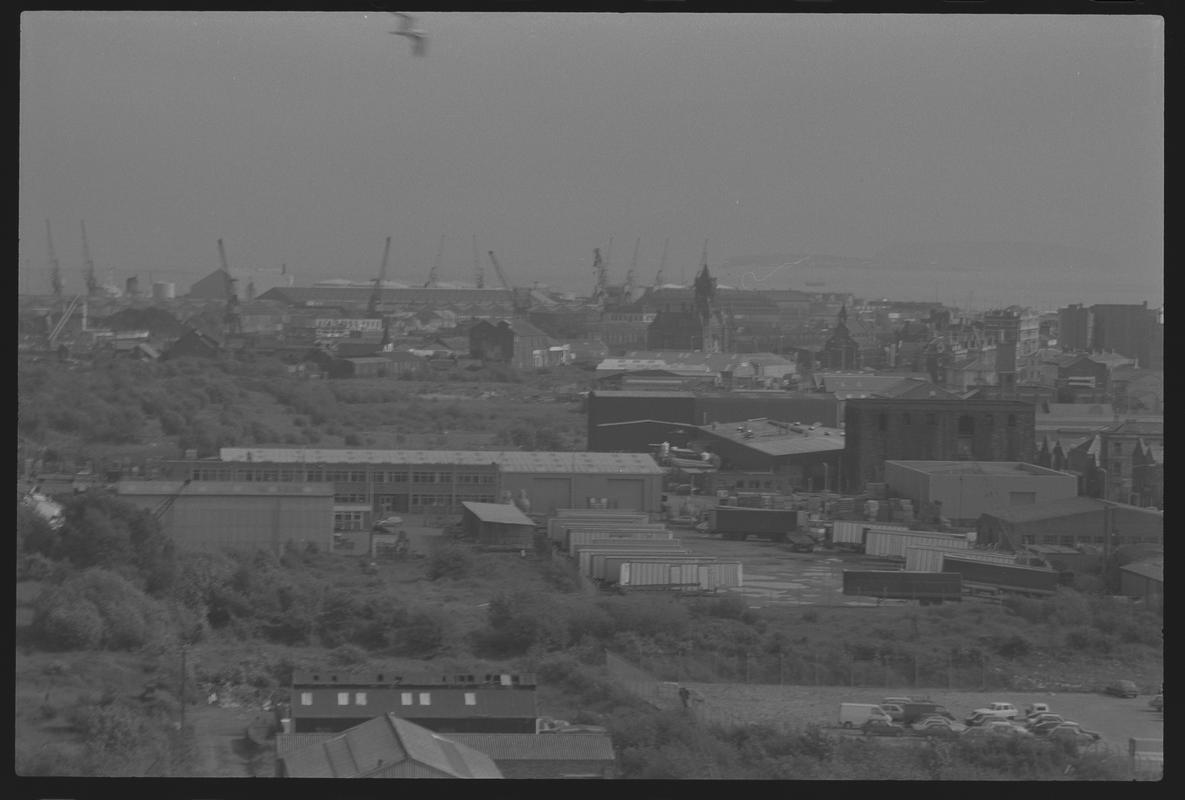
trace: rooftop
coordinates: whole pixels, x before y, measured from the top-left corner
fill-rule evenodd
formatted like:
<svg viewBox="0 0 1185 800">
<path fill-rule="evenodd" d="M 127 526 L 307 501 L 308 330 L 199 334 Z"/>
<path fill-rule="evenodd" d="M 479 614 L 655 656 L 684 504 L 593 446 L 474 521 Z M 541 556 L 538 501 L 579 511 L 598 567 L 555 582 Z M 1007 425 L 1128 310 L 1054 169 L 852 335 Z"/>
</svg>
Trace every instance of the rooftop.
<svg viewBox="0 0 1185 800">
<path fill-rule="evenodd" d="M 532 734 L 528 733 L 453 733 L 448 735 L 450 739 L 486 754 L 496 760 L 594 760 L 615 761 L 615 755 L 610 737 L 605 734 L 583 733 Z"/>
<path fill-rule="evenodd" d="M 715 426 L 698 426 L 698 430 L 709 435 L 725 439 L 771 456 L 782 456 L 844 450 L 843 430 L 821 426 L 799 425 L 773 420 L 753 420 L 739 423 L 719 423 Z"/>
<path fill-rule="evenodd" d="M 288 777 L 343 778 L 356 777 L 406 777 L 405 769 L 414 765 L 436 773 L 441 777 L 464 778 L 501 778 L 501 773 L 488 755 L 387 713 L 342 732 L 287 752 L 282 755 Z"/>
<path fill-rule="evenodd" d="M 301 495 L 332 497 L 334 493 L 332 485 L 327 483 L 283 482 L 241 482 L 193 481 L 186 484 L 182 481 L 162 481 L 120 480 L 115 487 L 118 495 L 147 495 L 170 496 L 180 493 L 181 496 L 272 495 L 294 496 Z"/>
<path fill-rule="evenodd" d="M 220 460 L 224 462 L 275 463 L 299 463 L 312 465 L 349 464 L 401 465 L 442 464 L 465 466 L 483 466 L 495 464 L 504 472 L 520 473 L 543 472 L 662 474 L 662 470 L 648 454 L 625 453 L 514 451 L 400 450 L 323 449 L 290 448 L 221 448 Z"/>
<path fill-rule="evenodd" d="M 1036 477 L 1073 477 L 1067 473 L 1023 462 L 985 461 L 925 461 L 887 460 L 885 464 L 891 464 L 915 471 L 933 475 L 969 475 L 998 476 L 1023 474 Z"/>
<path fill-rule="evenodd" d="M 1163 575 L 1164 567 L 1163 558 L 1151 559 L 1134 562 L 1128 564 L 1120 567 L 1121 570 L 1141 576 L 1163 582 Z"/>
<path fill-rule="evenodd" d="M 534 526 L 534 521 L 528 517 L 514 505 L 463 501 L 462 506 L 473 514 L 480 522 L 526 526 Z"/>
<path fill-rule="evenodd" d="M 1075 515 L 1101 512 L 1106 507 L 1159 516 L 1163 520 L 1163 512 L 1136 506 L 1103 501 L 1095 498 L 1081 496 L 1037 504 L 1013 506 L 986 515 L 1007 522 L 1020 523 L 1037 521 Z"/>
</svg>

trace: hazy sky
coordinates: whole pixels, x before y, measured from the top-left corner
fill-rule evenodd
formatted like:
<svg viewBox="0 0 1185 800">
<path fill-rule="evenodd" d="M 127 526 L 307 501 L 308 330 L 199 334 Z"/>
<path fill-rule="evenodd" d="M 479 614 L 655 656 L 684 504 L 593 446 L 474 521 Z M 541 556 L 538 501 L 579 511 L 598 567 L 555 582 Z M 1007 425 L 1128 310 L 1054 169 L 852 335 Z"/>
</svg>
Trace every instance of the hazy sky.
<svg viewBox="0 0 1185 800">
<path fill-rule="evenodd" d="M 232 270 L 287 266 L 301 283 L 328 277 L 374 278 L 386 236 L 393 237 L 389 279 L 423 282 L 445 234 L 441 279 L 471 280 L 474 236 L 482 253 L 493 249 L 512 280 L 591 290 L 593 247 L 612 247 L 613 277 L 620 281 L 642 236 L 638 274 L 649 283 L 669 237 L 668 280 L 695 270 L 706 238 L 710 264 L 754 254 L 821 253 L 863 258 L 897 242 L 1025 242 L 1079 247 L 1102 253 L 1113 267 L 1082 278 L 1068 301 L 1106 302 L 1102 289 L 1126 275 L 1157 303 L 1163 274 L 1163 24 L 1157 17 L 423 13 L 418 20 L 430 37 L 428 56 L 416 59 L 388 13 L 28 12 L 21 17 L 20 260 L 25 287 L 40 292 L 48 287 L 47 218 L 69 292 L 82 289 L 80 220 L 99 272 L 177 282 L 178 290 L 218 267 L 217 239 L 223 238 Z"/>
</svg>

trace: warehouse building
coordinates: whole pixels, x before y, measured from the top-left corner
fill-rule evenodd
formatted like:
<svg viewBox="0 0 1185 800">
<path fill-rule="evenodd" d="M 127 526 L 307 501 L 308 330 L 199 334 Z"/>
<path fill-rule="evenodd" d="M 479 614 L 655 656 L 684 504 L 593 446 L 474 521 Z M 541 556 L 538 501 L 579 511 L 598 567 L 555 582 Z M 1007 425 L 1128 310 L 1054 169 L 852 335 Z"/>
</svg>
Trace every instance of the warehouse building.
<svg viewBox="0 0 1185 800">
<path fill-rule="evenodd" d="M 1066 547 L 1093 546 L 1104 551 L 1127 545 L 1146 544 L 1163 546 L 1164 512 L 1086 497 L 1074 497 L 1040 504 L 1022 505 L 981 515 L 976 524 L 978 541 L 983 546 L 996 546 L 1003 550 L 1017 551 L 1029 545 L 1060 545 Z M 1110 542 L 1104 542 L 1104 532 L 1109 525 L 1111 532 Z"/>
<path fill-rule="evenodd" d="M 513 505 L 486 503 L 462 502 L 463 509 L 461 524 L 463 535 L 485 547 L 508 547 L 512 549 L 532 548 L 536 523 Z"/>
<path fill-rule="evenodd" d="M 159 514 L 163 530 L 179 546 L 186 549 L 263 548 L 278 550 L 290 542 L 299 546 L 313 544 L 327 550 L 331 547 L 334 528 L 334 501 L 332 487 L 325 484 L 206 481 L 185 483 L 185 479 L 156 481 L 120 481 L 116 487 L 117 496 L 133 505 Z"/>
<path fill-rule="evenodd" d="M 692 446 L 719 456 L 721 468 L 727 471 L 761 472 L 779 476 L 780 482 L 800 490 L 824 490 L 837 488 L 844 446 L 844 433 L 839 429 L 796 424 L 767 419 L 756 419 L 737 423 L 715 424 L 696 428 Z"/>
<path fill-rule="evenodd" d="M 884 480 L 891 496 L 911 499 L 915 508 L 924 508 L 932 504 L 939 504 L 940 514 L 956 524 L 973 523 L 983 514 L 1018 506 L 1040 504 L 1077 496 L 1078 481 L 1075 475 L 1021 462 L 993 461 L 885 461 Z"/>
<path fill-rule="evenodd" d="M 219 458 L 164 462 L 168 476 L 178 481 L 307 482 L 331 484 L 333 503 L 341 507 L 352 504 L 368 506 L 377 517 L 392 514 L 461 514 L 462 502 L 497 503 L 507 493 L 516 498 L 525 494 L 533 514 L 550 515 L 557 508 L 591 508 L 593 499 L 609 507 L 657 513 L 661 510 L 662 470 L 650 455 L 635 453 L 538 452 L 502 451 L 311 449 L 295 448 L 221 448 Z"/>
<path fill-rule="evenodd" d="M 1035 459 L 1034 408 L 1028 403 L 1013 401 L 867 398 L 847 400 L 844 415 L 845 447 L 844 460 L 845 486 L 852 491 L 860 491 L 867 482 L 884 482 L 884 463 L 889 460 L 913 460 L 1006 461 L 1032 463 Z"/>
</svg>

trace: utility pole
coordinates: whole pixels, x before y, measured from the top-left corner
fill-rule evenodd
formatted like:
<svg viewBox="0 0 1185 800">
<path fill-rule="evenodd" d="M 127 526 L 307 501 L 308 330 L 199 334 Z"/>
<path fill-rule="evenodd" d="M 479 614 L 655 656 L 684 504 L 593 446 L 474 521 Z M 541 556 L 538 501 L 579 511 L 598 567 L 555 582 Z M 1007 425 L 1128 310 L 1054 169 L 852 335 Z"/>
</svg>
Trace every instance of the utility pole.
<svg viewBox="0 0 1185 800">
<path fill-rule="evenodd" d="M 662 286 L 664 282 L 664 272 L 667 261 L 667 255 L 669 243 L 669 237 L 664 241 L 664 245 L 659 267 L 655 279 L 655 287 L 657 288 Z"/>
</svg>

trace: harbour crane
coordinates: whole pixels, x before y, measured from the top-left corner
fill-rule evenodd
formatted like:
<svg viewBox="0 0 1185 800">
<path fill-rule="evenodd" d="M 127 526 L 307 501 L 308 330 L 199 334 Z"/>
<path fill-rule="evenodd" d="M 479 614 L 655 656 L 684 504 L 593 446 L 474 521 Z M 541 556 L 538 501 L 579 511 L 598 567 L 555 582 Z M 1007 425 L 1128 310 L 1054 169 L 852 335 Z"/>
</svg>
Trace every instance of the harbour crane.
<svg viewBox="0 0 1185 800">
<path fill-rule="evenodd" d="M 49 333 L 48 341 L 51 348 L 56 345 L 58 338 L 64 330 L 72 315 L 83 302 L 81 296 L 75 296 L 69 302 L 62 315 Z M 84 318 L 84 329 L 85 327 L 85 316 Z"/>
<path fill-rule="evenodd" d="M 659 267 L 655 279 L 655 288 L 661 287 L 664 283 L 664 272 L 667 262 L 667 255 L 669 243 L 669 237 L 665 240 Z"/>
<path fill-rule="evenodd" d="M 226 302 L 223 317 L 223 322 L 228 333 L 241 333 L 241 319 L 238 308 L 238 300 L 236 288 L 237 280 L 231 276 L 223 241 L 220 237 L 217 241 L 221 266 L 224 277 L 226 289 Z"/>
<path fill-rule="evenodd" d="M 49 220 L 47 218 L 46 223 L 48 253 L 51 272 L 50 278 L 52 292 L 55 298 L 62 298 L 63 286 L 59 261 L 56 257 L 54 250 L 51 229 Z"/>
<path fill-rule="evenodd" d="M 477 289 L 482 289 L 486 288 L 486 277 L 481 268 L 481 257 L 477 251 L 477 233 L 473 234 L 473 282 L 477 284 Z"/>
<path fill-rule="evenodd" d="M 95 297 L 101 294 L 101 289 L 96 277 L 94 263 L 89 250 L 88 242 L 86 233 L 85 222 L 80 222 L 81 229 L 83 264 L 84 266 L 84 275 L 87 294 L 91 297 Z"/>
<path fill-rule="evenodd" d="M 506 290 L 511 294 L 513 312 L 517 315 L 528 310 L 530 304 L 520 301 L 519 294 L 511 284 L 505 274 L 493 251 L 488 251 L 489 257 L 497 275 Z"/>
<path fill-rule="evenodd" d="M 367 310 L 368 316 L 372 318 L 376 318 L 380 316 L 380 306 L 382 298 L 382 286 L 385 281 L 387 270 L 391 237 L 387 236 L 385 242 L 379 274 L 375 281 L 369 300 Z"/>
<path fill-rule="evenodd" d="M 431 269 L 428 281 L 425 287 L 429 288 L 437 286 L 439 277 L 439 269 L 441 262 L 445 239 L 445 235 L 441 234 L 440 240 L 433 265 Z"/>
</svg>

